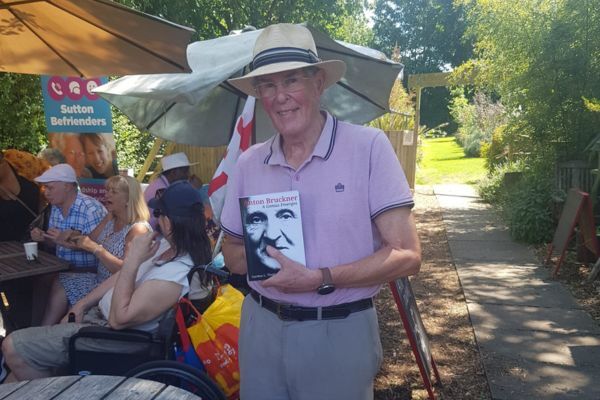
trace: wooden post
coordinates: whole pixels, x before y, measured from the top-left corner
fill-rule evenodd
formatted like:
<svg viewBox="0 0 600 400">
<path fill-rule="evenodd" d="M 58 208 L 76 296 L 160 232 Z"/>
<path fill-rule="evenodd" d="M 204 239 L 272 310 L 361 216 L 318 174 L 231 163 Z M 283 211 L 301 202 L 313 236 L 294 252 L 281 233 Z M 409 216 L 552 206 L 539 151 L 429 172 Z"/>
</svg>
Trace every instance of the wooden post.
<svg viewBox="0 0 600 400">
<path fill-rule="evenodd" d="M 414 136 L 414 140 L 418 140 L 419 135 L 420 119 L 420 111 L 421 93 L 422 87 L 419 86 L 419 87 L 414 88 L 416 89 L 415 110 Z"/>
</svg>

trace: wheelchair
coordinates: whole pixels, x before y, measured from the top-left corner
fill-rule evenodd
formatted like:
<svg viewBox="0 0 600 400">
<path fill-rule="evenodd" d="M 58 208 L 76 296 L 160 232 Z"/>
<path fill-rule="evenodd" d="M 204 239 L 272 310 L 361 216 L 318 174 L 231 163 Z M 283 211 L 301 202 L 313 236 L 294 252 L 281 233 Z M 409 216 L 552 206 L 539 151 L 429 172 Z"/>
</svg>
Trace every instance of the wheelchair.
<svg viewBox="0 0 600 400">
<path fill-rule="evenodd" d="M 160 322 L 158 330 L 154 333 L 150 333 L 133 329 L 116 330 L 106 327 L 85 327 L 69 339 L 69 373 L 74 375 L 82 374 L 114 375 L 153 380 L 190 391 L 206 400 L 226 400 L 226 396 L 209 376 L 201 370 L 175 360 L 175 348 L 180 345 L 174 306 Z M 187 275 L 190 283 L 190 294 L 194 278 L 199 271 L 205 271 L 215 275 L 221 284 L 228 283 L 230 273 L 208 266 L 194 266 Z M 201 300 L 189 298 L 202 312 L 214 299 L 217 290 L 213 290 L 208 297 Z M 126 352 L 104 350 L 115 346 L 102 346 L 103 343 L 118 343 L 122 347 L 127 348 Z M 90 338 L 95 346 L 89 346 Z"/>
</svg>

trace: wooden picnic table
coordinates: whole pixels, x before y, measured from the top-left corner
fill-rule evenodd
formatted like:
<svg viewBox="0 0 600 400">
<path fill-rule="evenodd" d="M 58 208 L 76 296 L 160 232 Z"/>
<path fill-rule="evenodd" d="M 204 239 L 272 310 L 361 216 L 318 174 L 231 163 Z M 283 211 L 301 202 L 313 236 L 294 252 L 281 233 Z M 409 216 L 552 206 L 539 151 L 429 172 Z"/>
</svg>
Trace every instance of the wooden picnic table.
<svg viewBox="0 0 600 400">
<path fill-rule="evenodd" d="M 0 309 L 2 313 L 4 327 L 7 333 L 20 328 L 31 326 L 32 320 L 39 324 L 48 292 L 49 282 L 45 284 L 38 284 L 35 291 L 32 286 L 34 280 L 41 282 L 50 279 L 50 274 L 68 270 L 70 266 L 68 262 L 38 248 L 38 260 L 30 261 L 26 259 L 23 243 L 12 241 L 6 242 L 0 242 L 0 291 L 5 295 L 0 302 Z"/>
<path fill-rule="evenodd" d="M 36 261 L 30 261 L 26 259 L 23 244 L 18 242 L 11 241 L 7 242 L 0 242 L 0 282 L 3 282 L 26 277 L 34 276 L 67 270 L 69 267 L 69 263 L 53 255 L 42 250 L 38 250 L 38 257 Z"/>
<path fill-rule="evenodd" d="M 179 388 L 161 383 L 142 379 L 116 376 L 89 375 L 87 376 L 66 376 L 38 379 L 0 385 L 0 400 L 72 400 L 77 399 L 138 400 L 197 400 L 201 398 L 191 393 Z"/>
</svg>

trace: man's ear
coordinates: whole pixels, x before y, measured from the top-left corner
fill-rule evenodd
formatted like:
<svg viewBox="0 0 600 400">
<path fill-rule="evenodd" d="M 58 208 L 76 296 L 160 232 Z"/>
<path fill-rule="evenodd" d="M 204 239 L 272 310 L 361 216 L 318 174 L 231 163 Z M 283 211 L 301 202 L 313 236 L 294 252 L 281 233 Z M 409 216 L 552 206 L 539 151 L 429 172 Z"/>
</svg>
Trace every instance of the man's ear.
<svg viewBox="0 0 600 400">
<path fill-rule="evenodd" d="M 324 86 L 326 75 L 325 71 L 319 68 L 315 75 L 314 74 L 315 82 L 319 95 L 322 95 L 324 91 Z"/>
</svg>

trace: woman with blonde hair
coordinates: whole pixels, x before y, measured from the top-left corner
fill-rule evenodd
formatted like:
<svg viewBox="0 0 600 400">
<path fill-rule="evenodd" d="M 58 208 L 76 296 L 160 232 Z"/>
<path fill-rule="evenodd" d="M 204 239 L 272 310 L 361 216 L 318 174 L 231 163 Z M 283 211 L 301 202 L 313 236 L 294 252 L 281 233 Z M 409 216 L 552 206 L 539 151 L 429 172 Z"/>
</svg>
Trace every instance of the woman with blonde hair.
<svg viewBox="0 0 600 400">
<path fill-rule="evenodd" d="M 107 190 L 105 204 L 108 214 L 89 235 L 80 235 L 72 236 L 69 240 L 72 247 L 92 253 L 98 258 L 99 266 L 97 272 L 65 273 L 59 274 L 52 286 L 49 300 L 41 325 L 51 325 L 59 322 L 69 308 L 122 267 L 124 258 L 127 252 L 129 244 L 134 237 L 152 231 L 147 221 L 149 217 L 149 211 L 142 194 L 141 186 L 138 181 L 131 177 L 125 176 L 114 176 L 106 180 L 105 186 Z"/>
</svg>

